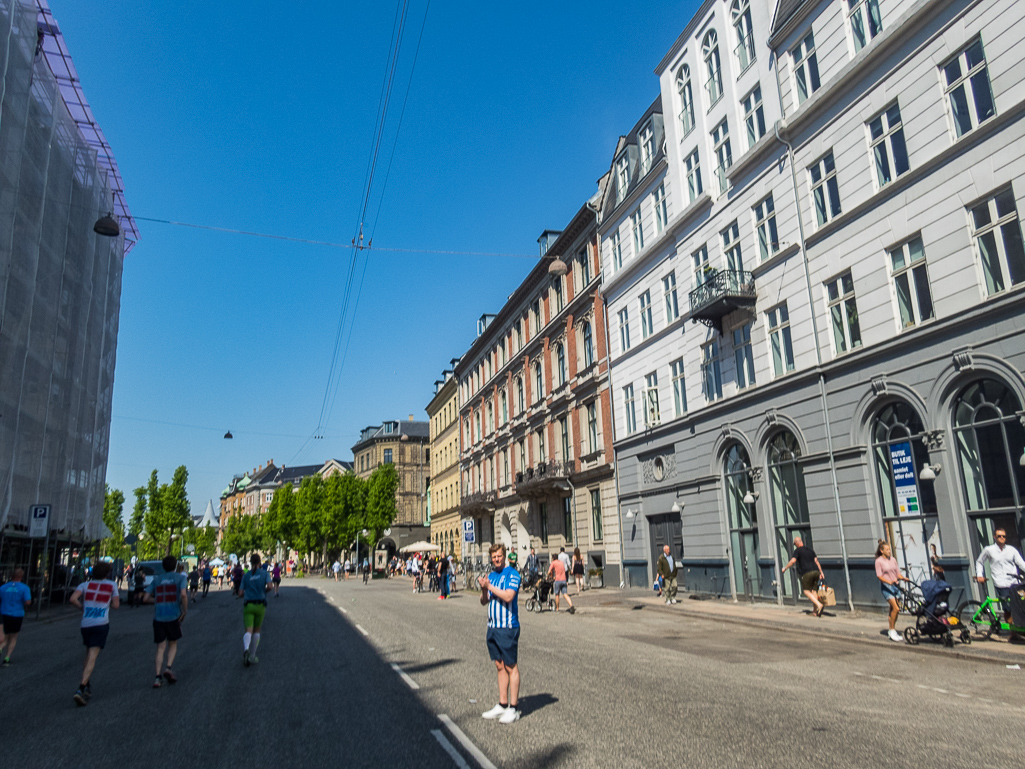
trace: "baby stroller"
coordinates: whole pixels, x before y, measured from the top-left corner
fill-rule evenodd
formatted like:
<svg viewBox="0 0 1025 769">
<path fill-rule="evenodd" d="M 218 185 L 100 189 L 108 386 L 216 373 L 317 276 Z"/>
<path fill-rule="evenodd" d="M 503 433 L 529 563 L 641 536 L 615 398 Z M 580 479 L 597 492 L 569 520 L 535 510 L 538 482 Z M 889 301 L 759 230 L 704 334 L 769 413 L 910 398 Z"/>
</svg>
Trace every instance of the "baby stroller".
<svg viewBox="0 0 1025 769">
<path fill-rule="evenodd" d="M 554 599 L 552 596 L 552 592 L 554 585 L 552 581 L 542 578 L 538 578 L 532 585 L 534 591 L 532 596 L 527 599 L 525 603 L 526 610 L 541 613 L 546 607 L 549 611 L 553 611 L 555 607 Z"/>
<path fill-rule="evenodd" d="M 943 580 L 935 579 L 922 582 L 920 586 L 923 600 L 916 610 L 916 624 L 905 629 L 904 636 L 906 643 L 914 645 L 918 644 L 923 636 L 940 640 L 948 647 L 954 647 L 954 632 L 958 633 L 959 640 L 966 645 L 972 641 L 968 628 L 961 626 L 957 617 L 950 614 L 950 595 L 953 587 Z"/>
</svg>

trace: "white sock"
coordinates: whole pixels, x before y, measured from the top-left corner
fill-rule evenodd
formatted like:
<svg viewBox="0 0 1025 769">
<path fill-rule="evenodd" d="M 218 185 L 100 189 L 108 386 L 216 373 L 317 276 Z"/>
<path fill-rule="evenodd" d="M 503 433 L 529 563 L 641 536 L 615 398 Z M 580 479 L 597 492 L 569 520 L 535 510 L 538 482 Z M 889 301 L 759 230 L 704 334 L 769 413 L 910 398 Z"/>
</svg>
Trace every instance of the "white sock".
<svg viewBox="0 0 1025 769">
<path fill-rule="evenodd" d="M 243 637 L 244 647 L 244 651 L 249 651 L 252 637 L 253 633 L 246 632 Z"/>
<path fill-rule="evenodd" d="M 254 633 L 252 639 L 250 651 L 255 655 L 258 646 L 260 641 L 260 633 Z"/>
</svg>

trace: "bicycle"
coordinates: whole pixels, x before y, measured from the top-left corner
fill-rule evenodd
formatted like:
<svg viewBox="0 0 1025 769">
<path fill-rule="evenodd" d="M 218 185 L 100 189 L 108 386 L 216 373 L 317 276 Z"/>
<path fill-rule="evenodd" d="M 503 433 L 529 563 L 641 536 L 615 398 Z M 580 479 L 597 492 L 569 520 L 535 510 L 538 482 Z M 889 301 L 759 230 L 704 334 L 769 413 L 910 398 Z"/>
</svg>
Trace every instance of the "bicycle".
<svg viewBox="0 0 1025 769">
<path fill-rule="evenodd" d="M 901 595 L 898 601 L 898 609 L 900 613 L 908 614 L 913 616 L 919 614 L 924 602 L 920 585 L 912 581 L 907 581 L 900 587 Z"/>
<path fill-rule="evenodd" d="M 958 607 L 957 614 L 960 623 L 969 630 L 973 638 L 980 640 L 988 640 L 994 635 L 1000 636 L 1004 631 L 1025 635 L 1025 627 L 1016 626 L 999 618 L 1003 613 L 1003 609 L 998 599 L 988 596 L 981 602 L 973 600 L 966 601 Z"/>
</svg>

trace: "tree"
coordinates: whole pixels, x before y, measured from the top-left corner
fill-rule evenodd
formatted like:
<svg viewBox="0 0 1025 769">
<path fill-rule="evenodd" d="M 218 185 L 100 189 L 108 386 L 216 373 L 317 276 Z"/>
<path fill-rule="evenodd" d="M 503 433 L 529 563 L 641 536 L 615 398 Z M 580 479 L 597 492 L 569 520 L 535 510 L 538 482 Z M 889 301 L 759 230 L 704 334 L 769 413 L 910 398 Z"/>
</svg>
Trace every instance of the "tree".
<svg viewBox="0 0 1025 769">
<path fill-rule="evenodd" d="M 133 492 L 136 499 L 132 514 L 129 520 L 128 529 L 128 533 L 137 537 L 143 530 L 145 515 L 147 511 L 147 491 L 146 487 L 138 487 Z"/>
<path fill-rule="evenodd" d="M 154 551 L 155 556 L 162 548 L 165 556 L 172 553 L 175 534 L 181 536 L 191 524 L 190 509 L 186 488 L 189 473 L 183 464 L 175 470 L 170 484 L 159 484 L 157 470 L 152 471 L 146 491 L 146 511 L 144 517 L 144 525 L 147 543 L 146 551 Z"/>
<path fill-rule="evenodd" d="M 389 527 L 397 515 L 397 511 L 395 495 L 399 484 L 398 474 L 394 464 L 389 463 L 381 465 L 373 471 L 367 481 L 365 527 L 373 531 L 373 540 L 376 541 L 381 535 L 384 529 Z"/>
<path fill-rule="evenodd" d="M 105 486 L 105 497 L 103 513 L 103 522 L 110 533 L 108 537 L 101 541 L 101 550 L 103 555 L 118 559 L 126 559 L 129 553 L 129 548 L 124 544 L 125 532 L 125 523 L 122 516 L 125 499 L 124 493 L 120 490 Z"/>
<path fill-rule="evenodd" d="M 257 516 L 242 514 L 229 518 L 227 523 L 221 545 L 222 551 L 226 553 L 234 553 L 243 562 L 251 552 L 260 550 L 261 539 L 260 524 Z"/>
</svg>

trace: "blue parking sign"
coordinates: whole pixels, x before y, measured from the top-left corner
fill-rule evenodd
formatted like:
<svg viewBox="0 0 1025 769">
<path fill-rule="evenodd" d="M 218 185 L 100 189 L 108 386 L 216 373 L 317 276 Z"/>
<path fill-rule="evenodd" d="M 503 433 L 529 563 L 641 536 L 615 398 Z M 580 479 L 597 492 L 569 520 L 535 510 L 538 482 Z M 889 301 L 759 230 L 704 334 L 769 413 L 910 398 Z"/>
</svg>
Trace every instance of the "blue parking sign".
<svg viewBox="0 0 1025 769">
<path fill-rule="evenodd" d="M 473 519 L 466 519 L 462 521 L 463 533 L 463 540 L 467 543 L 475 543 L 475 532 Z"/>
</svg>

